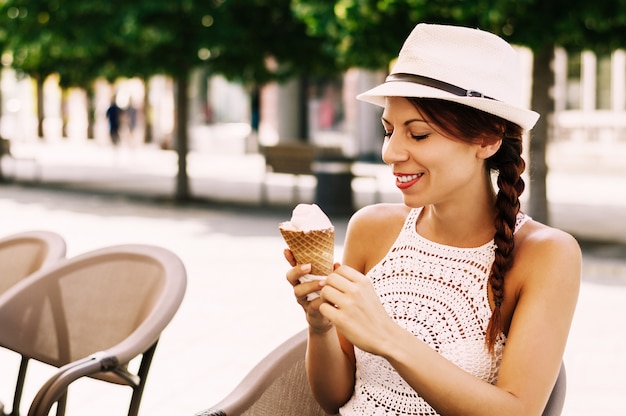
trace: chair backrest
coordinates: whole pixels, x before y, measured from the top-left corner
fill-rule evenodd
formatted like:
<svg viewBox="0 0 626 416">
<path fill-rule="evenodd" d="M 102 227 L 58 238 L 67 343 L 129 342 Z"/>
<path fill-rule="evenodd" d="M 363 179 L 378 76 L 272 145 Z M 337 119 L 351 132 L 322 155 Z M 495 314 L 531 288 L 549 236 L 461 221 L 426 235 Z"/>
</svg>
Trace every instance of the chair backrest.
<svg viewBox="0 0 626 416">
<path fill-rule="evenodd" d="M 33 230 L 10 235 L 0 239 L 0 295 L 9 288 L 22 279 L 38 270 L 51 264 L 66 256 L 66 244 L 64 238 L 60 235 L 54 232 L 41 230 Z"/>
<path fill-rule="evenodd" d="M 305 368 L 304 361 L 308 330 L 302 330 L 276 348 L 256 365 L 233 391 L 217 404 L 209 409 L 199 412 L 195 416 L 291 416 L 295 415 L 304 416 L 327 416 L 312 396 L 308 383 Z"/>
<path fill-rule="evenodd" d="M 126 374 L 125 365 L 155 345 L 162 331 L 171 320 L 181 304 L 186 287 L 186 272 L 183 264 L 175 254 L 163 248 L 149 245 L 122 245 L 104 248 L 60 261 L 17 283 L 0 297 L 0 345 L 24 356 L 56 367 L 71 366 L 81 360 L 95 358 L 104 362 L 95 369 L 91 368 L 76 377 L 87 375 L 118 384 L 134 385 L 134 379 Z M 45 389 L 60 389 L 52 385 L 46 385 Z M 61 394 L 66 386 L 60 386 Z M 66 380 L 60 384 L 71 384 Z"/>
<path fill-rule="evenodd" d="M 565 368 L 564 363 L 562 363 L 560 371 L 554 387 L 550 396 L 547 404 L 541 416 L 559 416 L 561 415 L 565 400 L 567 383 L 566 378 L 566 372 Z"/>
<path fill-rule="evenodd" d="M 305 328 L 280 345 L 258 363 L 246 376 L 237 387 L 215 405 L 208 409 L 199 412 L 194 416 L 290 416 L 294 415 L 305 416 L 327 416 L 313 397 L 308 384 L 304 362 L 308 332 Z M 566 379 L 565 368 L 563 364 L 558 378 L 545 410 L 542 416 L 559 416 L 562 410 L 565 396 Z"/>
</svg>

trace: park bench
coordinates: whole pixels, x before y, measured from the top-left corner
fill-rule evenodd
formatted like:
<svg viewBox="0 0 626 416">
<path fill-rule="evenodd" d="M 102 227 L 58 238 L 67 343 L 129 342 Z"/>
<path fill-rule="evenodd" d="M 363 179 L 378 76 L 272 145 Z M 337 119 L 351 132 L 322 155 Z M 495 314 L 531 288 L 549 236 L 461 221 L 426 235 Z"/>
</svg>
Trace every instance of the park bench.
<svg viewBox="0 0 626 416">
<path fill-rule="evenodd" d="M 315 175 L 316 171 L 316 166 L 319 166 L 320 160 L 331 158 L 339 158 L 343 157 L 341 148 L 335 147 L 320 147 L 309 143 L 297 142 L 288 142 L 275 145 L 262 147 L 261 151 L 265 159 L 266 173 L 262 186 L 262 200 L 264 204 L 268 201 L 267 182 L 267 175 L 276 174 L 285 174 L 293 176 L 292 187 L 292 202 L 299 202 L 300 198 L 300 177 L 304 175 Z"/>
<path fill-rule="evenodd" d="M 336 174 L 342 176 L 342 180 L 347 180 L 346 173 L 351 177 L 366 178 L 371 179 L 374 187 L 374 202 L 380 202 L 381 198 L 380 190 L 376 181 L 376 176 L 371 170 L 355 168 L 353 161 L 345 157 L 340 147 L 321 147 L 309 143 L 297 142 L 286 142 L 271 146 L 263 146 L 260 150 L 265 159 L 265 177 L 262 183 L 261 195 L 262 203 L 266 204 L 268 200 L 268 175 L 275 174 L 285 174 L 293 176 L 291 192 L 291 203 L 300 203 L 300 177 L 306 175 L 316 176 L 319 185 L 319 180 L 324 177 L 327 182 L 328 177 Z M 333 198 L 343 199 L 341 195 L 332 196 L 325 192 L 326 189 L 316 189 L 316 197 L 324 199 Z"/>
</svg>

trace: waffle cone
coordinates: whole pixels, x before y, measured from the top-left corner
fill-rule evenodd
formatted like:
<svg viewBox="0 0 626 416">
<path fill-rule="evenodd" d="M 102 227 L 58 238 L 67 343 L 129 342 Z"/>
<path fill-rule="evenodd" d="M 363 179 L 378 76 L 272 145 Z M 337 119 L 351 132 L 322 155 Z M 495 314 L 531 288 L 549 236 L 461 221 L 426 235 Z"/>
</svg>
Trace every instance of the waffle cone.
<svg viewBox="0 0 626 416">
<path fill-rule="evenodd" d="M 292 252 L 298 264 L 311 264 L 311 275 L 325 276 L 329 275 L 333 269 L 334 247 L 334 228 L 329 228 L 321 230 L 302 231 L 289 230 L 279 226 L 279 229 L 283 238 Z"/>
</svg>

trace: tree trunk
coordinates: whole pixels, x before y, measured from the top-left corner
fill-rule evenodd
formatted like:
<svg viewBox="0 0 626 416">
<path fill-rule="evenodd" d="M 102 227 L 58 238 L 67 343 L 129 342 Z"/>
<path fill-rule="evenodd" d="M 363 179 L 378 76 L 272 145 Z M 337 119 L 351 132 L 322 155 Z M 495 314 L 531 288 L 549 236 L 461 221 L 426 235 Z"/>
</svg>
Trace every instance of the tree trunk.
<svg viewBox="0 0 626 416">
<path fill-rule="evenodd" d="M 546 152 L 549 134 L 550 121 L 553 117 L 554 109 L 554 100 L 549 91 L 554 84 L 554 73 L 551 65 L 554 57 L 554 45 L 549 44 L 534 52 L 532 98 L 531 108 L 541 114 L 541 116 L 531 133 L 529 152 L 529 169 L 531 181 L 530 185 L 529 214 L 536 220 L 546 224 L 550 224 L 547 193 L 547 181 L 548 167 L 546 161 Z"/>
<path fill-rule="evenodd" d="M 69 109 L 68 106 L 68 93 L 69 93 L 67 88 L 61 88 L 61 101 L 60 105 L 61 113 L 61 120 L 62 124 L 61 129 L 62 129 L 61 134 L 62 138 L 67 138 L 68 136 Z"/>
<path fill-rule="evenodd" d="M 39 138 L 44 138 L 44 125 L 43 127 L 44 119 L 44 90 L 43 86 L 44 82 L 44 76 L 36 76 L 35 80 L 36 80 L 37 109 L 37 116 L 38 120 L 37 133 Z"/>
<path fill-rule="evenodd" d="M 175 135 L 174 139 L 178 160 L 178 171 L 176 181 L 176 190 L 175 199 L 178 201 L 186 201 L 191 198 L 189 186 L 189 181 L 187 169 L 188 137 L 188 107 L 187 92 L 189 80 L 188 75 L 184 75 L 174 80 L 175 86 Z"/>
<path fill-rule="evenodd" d="M 202 124 L 206 125 L 211 124 L 212 120 L 212 109 L 210 108 L 209 91 L 209 85 L 210 71 L 206 68 L 202 68 L 199 72 L 198 92 L 199 102 L 201 117 Z"/>
<path fill-rule="evenodd" d="M 95 113 L 96 109 L 95 104 L 95 92 L 93 86 L 89 86 L 86 91 L 87 99 L 87 139 L 95 139 Z"/>
<path fill-rule="evenodd" d="M 3 115 L 3 107 L 2 103 L 4 103 L 3 92 L 1 87 L 0 90 L 0 119 L 2 119 Z M 2 84 L 3 67 L 0 63 L 0 87 Z"/>
<path fill-rule="evenodd" d="M 144 90 L 143 111 L 144 133 L 144 143 L 152 143 L 153 139 L 153 134 L 152 113 L 152 109 L 150 105 L 150 101 L 149 97 L 150 93 L 150 79 L 145 77 L 143 81 L 144 85 Z"/>
<path fill-rule="evenodd" d="M 8 149 L 10 145 L 9 141 L 0 135 L 0 162 L 4 154 L 8 152 Z M 0 88 L 0 120 L 2 119 L 3 113 L 3 99 L 2 88 Z M 0 183 L 5 181 L 4 174 L 0 163 Z M 3 71 L 0 65 L 0 85 L 2 85 L 2 79 Z"/>
<path fill-rule="evenodd" d="M 298 139 L 308 142 L 311 140 L 309 132 L 309 93 L 310 81 L 308 75 L 300 75 L 299 83 L 298 106 L 298 115 L 300 122 L 298 126 Z"/>
</svg>

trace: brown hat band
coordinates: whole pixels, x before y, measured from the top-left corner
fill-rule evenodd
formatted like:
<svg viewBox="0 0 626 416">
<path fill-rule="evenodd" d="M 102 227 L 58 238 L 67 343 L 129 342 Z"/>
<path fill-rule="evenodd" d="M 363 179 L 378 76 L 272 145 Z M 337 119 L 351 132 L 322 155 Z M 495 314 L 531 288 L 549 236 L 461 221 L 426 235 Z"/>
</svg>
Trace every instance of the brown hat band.
<svg viewBox="0 0 626 416">
<path fill-rule="evenodd" d="M 496 100 L 481 93 L 473 90 L 467 90 L 457 86 L 438 80 L 431 78 L 413 74 L 401 73 L 396 73 L 388 76 L 385 81 L 388 82 L 409 82 L 423 85 L 445 91 L 458 96 L 475 97 Z"/>
</svg>

